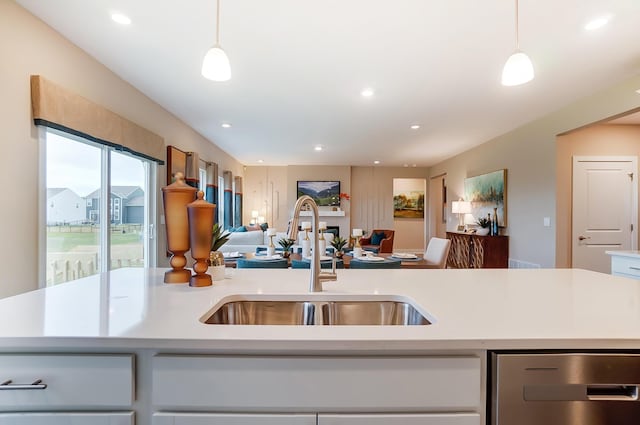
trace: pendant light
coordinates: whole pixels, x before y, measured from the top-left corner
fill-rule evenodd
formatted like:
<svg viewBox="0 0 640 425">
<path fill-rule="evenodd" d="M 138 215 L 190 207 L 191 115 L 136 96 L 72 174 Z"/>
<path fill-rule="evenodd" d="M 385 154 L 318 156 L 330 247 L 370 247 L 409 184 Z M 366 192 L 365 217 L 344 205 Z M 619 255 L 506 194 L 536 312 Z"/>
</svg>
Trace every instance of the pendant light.
<svg viewBox="0 0 640 425">
<path fill-rule="evenodd" d="M 231 77 L 231 73 L 229 59 L 219 43 L 219 30 L 220 26 L 219 22 L 220 18 L 220 0 L 217 0 L 216 25 L 216 40 L 214 45 L 209 49 L 204 58 L 202 66 L 202 75 L 209 80 L 218 81 L 228 81 Z"/>
<path fill-rule="evenodd" d="M 516 23 L 515 27 L 516 43 L 516 50 L 508 59 L 504 66 L 502 74 L 502 84 L 505 86 L 514 86 L 523 84 L 531 81 L 534 77 L 534 72 L 532 63 L 528 56 L 519 49 L 518 7 L 518 0 L 515 0 L 515 7 Z"/>
</svg>

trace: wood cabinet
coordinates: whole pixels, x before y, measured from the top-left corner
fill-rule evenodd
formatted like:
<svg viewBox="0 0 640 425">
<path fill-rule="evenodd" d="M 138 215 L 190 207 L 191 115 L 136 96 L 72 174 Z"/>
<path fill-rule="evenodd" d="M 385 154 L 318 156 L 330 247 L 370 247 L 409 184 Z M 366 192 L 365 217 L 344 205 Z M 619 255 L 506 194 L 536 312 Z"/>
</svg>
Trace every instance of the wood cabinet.
<svg viewBox="0 0 640 425">
<path fill-rule="evenodd" d="M 447 267 L 454 268 L 508 268 L 509 248 L 509 236 L 482 236 L 470 233 L 452 232 L 447 232 L 447 238 L 451 240 L 451 246 L 447 262 Z"/>
</svg>

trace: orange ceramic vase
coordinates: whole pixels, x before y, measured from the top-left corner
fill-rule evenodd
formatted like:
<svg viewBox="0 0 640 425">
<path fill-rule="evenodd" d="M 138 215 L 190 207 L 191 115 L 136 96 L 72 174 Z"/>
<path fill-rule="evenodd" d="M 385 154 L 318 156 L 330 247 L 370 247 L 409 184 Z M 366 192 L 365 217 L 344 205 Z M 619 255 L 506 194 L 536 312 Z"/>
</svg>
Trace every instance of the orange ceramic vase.
<svg viewBox="0 0 640 425">
<path fill-rule="evenodd" d="M 187 263 L 185 253 L 190 249 L 189 230 L 189 224 L 187 210 L 187 205 L 195 200 L 196 189 L 186 184 L 182 173 L 176 173 L 174 183 L 162 188 L 163 204 L 166 228 L 167 249 L 171 254 L 170 264 L 172 269 L 166 272 L 164 278 L 164 283 L 186 283 L 190 281 L 191 275 L 191 271 L 184 268 Z"/>
<path fill-rule="evenodd" d="M 208 269 L 208 265 L 207 261 L 210 255 L 212 241 L 213 237 L 212 232 L 215 214 L 215 205 L 204 200 L 204 193 L 198 190 L 196 200 L 187 206 L 189 222 L 189 231 L 191 251 L 191 255 L 195 261 L 193 267 L 194 275 L 190 277 L 189 285 L 199 287 L 212 285 L 212 279 L 210 275 L 206 273 Z"/>
</svg>

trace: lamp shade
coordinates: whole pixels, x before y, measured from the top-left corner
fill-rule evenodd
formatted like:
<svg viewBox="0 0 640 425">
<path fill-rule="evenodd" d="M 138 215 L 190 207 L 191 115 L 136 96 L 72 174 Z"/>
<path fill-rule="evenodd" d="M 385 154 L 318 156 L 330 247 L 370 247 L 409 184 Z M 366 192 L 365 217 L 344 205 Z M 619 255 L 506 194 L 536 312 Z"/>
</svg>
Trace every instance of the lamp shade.
<svg viewBox="0 0 640 425">
<path fill-rule="evenodd" d="M 507 86 L 514 86 L 523 84 L 531 81 L 534 77 L 534 71 L 532 63 L 529 57 L 523 52 L 518 50 L 509 57 L 503 69 L 502 76 L 502 85 Z"/>
<path fill-rule="evenodd" d="M 259 211 L 255 210 L 252 210 L 251 213 L 251 217 L 255 219 L 257 219 L 259 215 Z"/>
<path fill-rule="evenodd" d="M 469 214 L 472 212 L 471 207 L 471 202 L 465 201 L 460 201 L 459 204 L 459 213 L 462 214 Z"/>
<path fill-rule="evenodd" d="M 452 204 L 452 213 L 456 214 L 460 213 L 460 201 L 453 201 Z"/>
<path fill-rule="evenodd" d="M 218 81 L 228 81 L 231 77 L 231 73 L 229 60 L 225 52 L 220 46 L 216 44 L 209 49 L 203 61 L 202 70 L 202 75 L 209 80 Z"/>
</svg>

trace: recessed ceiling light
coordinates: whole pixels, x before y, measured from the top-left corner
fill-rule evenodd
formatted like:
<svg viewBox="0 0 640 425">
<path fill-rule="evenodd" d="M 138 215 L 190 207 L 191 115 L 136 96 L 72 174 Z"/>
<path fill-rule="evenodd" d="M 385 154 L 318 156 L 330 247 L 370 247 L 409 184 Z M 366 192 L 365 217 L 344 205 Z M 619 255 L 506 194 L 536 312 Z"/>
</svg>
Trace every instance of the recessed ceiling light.
<svg viewBox="0 0 640 425">
<path fill-rule="evenodd" d="M 375 165 L 380 164 L 380 161 L 378 160 L 374 160 L 374 164 L 377 164 Z"/>
<path fill-rule="evenodd" d="M 320 145 L 316 145 L 314 148 L 315 151 L 322 151 L 323 149 L 324 148 Z"/>
<path fill-rule="evenodd" d="M 112 20 L 119 24 L 124 25 L 128 25 L 132 23 L 131 19 L 127 16 L 123 14 L 118 12 L 115 12 L 111 14 L 111 16 Z"/>
<path fill-rule="evenodd" d="M 264 163 L 264 160 L 260 159 L 256 162 L 260 163 Z"/>
<path fill-rule="evenodd" d="M 611 17 L 612 16 L 608 15 L 606 16 L 602 16 L 594 19 L 590 21 L 584 26 L 585 30 L 586 30 L 590 31 L 595 30 L 604 26 L 610 21 Z"/>
<path fill-rule="evenodd" d="M 222 122 L 221 127 L 226 128 L 230 128 L 233 126 L 229 123 L 223 123 Z"/>
<path fill-rule="evenodd" d="M 416 130 L 420 128 L 420 125 L 414 124 L 416 125 L 411 125 L 411 127 L 410 128 L 414 130 Z"/>
<path fill-rule="evenodd" d="M 374 94 L 374 90 L 371 88 L 366 88 L 361 91 L 361 95 L 364 97 L 372 97 Z"/>
<path fill-rule="evenodd" d="M 414 168 L 418 166 L 416 164 L 412 164 L 412 168 L 413 166 Z"/>
<path fill-rule="evenodd" d="M 640 94 L 640 89 L 639 89 L 635 91 L 637 92 L 636 93 Z"/>
<path fill-rule="evenodd" d="M 403 164 L 403 167 L 407 168 L 408 166 L 409 168 L 409 164 Z"/>
</svg>

